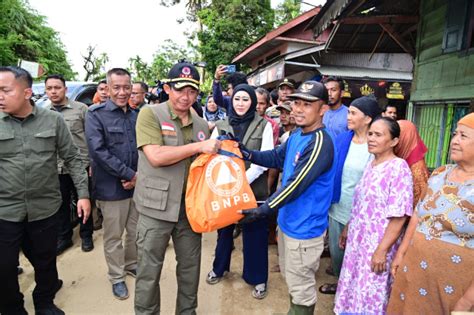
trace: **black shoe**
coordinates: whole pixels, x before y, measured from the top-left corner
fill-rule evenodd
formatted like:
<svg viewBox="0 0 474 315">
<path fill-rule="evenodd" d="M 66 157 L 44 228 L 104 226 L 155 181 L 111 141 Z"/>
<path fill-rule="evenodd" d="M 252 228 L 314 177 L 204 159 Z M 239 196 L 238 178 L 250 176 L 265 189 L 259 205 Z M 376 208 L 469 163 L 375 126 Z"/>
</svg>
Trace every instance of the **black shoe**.
<svg viewBox="0 0 474 315">
<path fill-rule="evenodd" d="M 87 237 L 82 239 L 82 243 L 81 248 L 83 252 L 88 252 L 93 250 L 94 249 L 94 245 L 92 237 Z"/>
<path fill-rule="evenodd" d="M 240 225 L 238 224 L 236 224 L 233 232 L 233 238 L 236 239 L 241 233 L 242 229 Z"/>
<path fill-rule="evenodd" d="M 58 256 L 64 252 L 67 249 L 73 246 L 73 244 L 72 240 L 59 240 L 57 246 L 57 256 Z"/>
<path fill-rule="evenodd" d="M 63 284 L 63 280 L 59 279 L 58 280 L 55 290 L 55 294 L 62 288 Z"/>
<path fill-rule="evenodd" d="M 137 273 L 136 269 L 132 269 L 130 270 L 126 270 L 126 273 L 134 278 L 136 278 Z"/>
<path fill-rule="evenodd" d="M 22 274 L 24 271 L 22 267 L 18 266 L 17 269 L 18 275 Z"/>
<path fill-rule="evenodd" d="M 126 285 L 124 281 L 117 283 L 112 285 L 112 289 L 113 291 L 114 297 L 120 300 L 123 300 L 128 298 L 129 296 L 128 290 Z"/>
<path fill-rule="evenodd" d="M 35 314 L 38 315 L 65 315 L 65 312 L 63 311 L 53 304 L 52 306 L 44 308 L 39 309 L 35 309 Z"/>
</svg>

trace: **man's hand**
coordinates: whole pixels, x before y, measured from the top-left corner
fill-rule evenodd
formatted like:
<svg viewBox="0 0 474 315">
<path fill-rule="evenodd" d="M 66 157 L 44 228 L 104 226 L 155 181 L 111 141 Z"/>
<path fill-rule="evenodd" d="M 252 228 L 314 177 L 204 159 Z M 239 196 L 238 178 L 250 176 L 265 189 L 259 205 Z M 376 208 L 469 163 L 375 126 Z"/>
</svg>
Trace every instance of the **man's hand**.
<svg viewBox="0 0 474 315">
<path fill-rule="evenodd" d="M 270 216 L 274 211 L 265 203 L 260 206 L 261 207 L 245 210 L 240 210 L 238 211 L 239 213 L 244 215 L 244 219 L 243 217 L 239 222 L 244 224 L 253 222 L 259 219 Z"/>
<path fill-rule="evenodd" d="M 236 148 L 238 147 L 242 155 L 242 159 L 246 161 L 250 161 L 252 156 L 252 151 L 247 148 L 243 143 L 237 141 L 239 140 L 235 138 L 230 138 L 230 140 L 235 140 L 236 142 L 235 141 L 234 147 Z M 232 137 L 234 136 L 232 135 L 231 135 Z"/>
<path fill-rule="evenodd" d="M 217 153 L 221 146 L 221 141 L 216 139 L 209 139 L 205 141 L 203 141 L 198 143 L 200 153 L 213 154 Z"/>
<path fill-rule="evenodd" d="M 130 181 L 122 180 L 121 180 L 123 188 L 126 190 L 130 190 L 134 188 L 136 184 L 137 177 L 137 173 L 136 172 L 134 176 Z"/>
<path fill-rule="evenodd" d="M 82 219 L 83 224 L 85 224 L 89 217 L 91 212 L 91 207 L 90 200 L 88 199 L 79 199 L 77 203 L 77 213 L 79 218 L 83 218 Z"/>
<path fill-rule="evenodd" d="M 251 160 L 252 154 L 251 150 L 248 149 L 243 143 L 239 142 L 238 145 L 242 155 L 243 159 L 244 160 L 248 161 Z"/>
<path fill-rule="evenodd" d="M 227 70 L 226 65 L 218 65 L 215 72 L 214 79 L 217 81 L 221 80 L 221 79 L 227 72 Z"/>
</svg>

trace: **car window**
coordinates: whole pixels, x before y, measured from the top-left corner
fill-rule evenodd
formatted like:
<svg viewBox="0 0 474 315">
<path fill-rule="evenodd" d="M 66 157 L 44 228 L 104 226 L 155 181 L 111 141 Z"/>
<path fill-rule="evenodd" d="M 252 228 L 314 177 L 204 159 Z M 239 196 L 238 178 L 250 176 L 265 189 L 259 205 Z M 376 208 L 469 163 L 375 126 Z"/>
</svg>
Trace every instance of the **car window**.
<svg viewBox="0 0 474 315">
<path fill-rule="evenodd" d="M 76 96 L 75 100 L 79 102 L 81 102 L 89 106 L 92 104 L 93 104 L 93 98 L 96 91 L 96 87 L 94 86 L 87 86 Z"/>
</svg>

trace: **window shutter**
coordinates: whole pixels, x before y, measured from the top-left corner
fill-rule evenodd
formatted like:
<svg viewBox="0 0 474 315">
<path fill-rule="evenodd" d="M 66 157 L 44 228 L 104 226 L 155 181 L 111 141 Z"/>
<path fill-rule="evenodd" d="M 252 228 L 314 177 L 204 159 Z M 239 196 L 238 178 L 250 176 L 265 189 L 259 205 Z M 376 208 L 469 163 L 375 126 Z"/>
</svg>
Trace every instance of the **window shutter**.
<svg viewBox="0 0 474 315">
<path fill-rule="evenodd" d="M 446 2 L 448 6 L 446 16 L 446 25 L 444 33 L 443 42 L 442 48 L 444 53 L 454 52 L 462 49 L 463 38 L 464 30 L 468 8 L 468 0 L 450 0 Z"/>
</svg>

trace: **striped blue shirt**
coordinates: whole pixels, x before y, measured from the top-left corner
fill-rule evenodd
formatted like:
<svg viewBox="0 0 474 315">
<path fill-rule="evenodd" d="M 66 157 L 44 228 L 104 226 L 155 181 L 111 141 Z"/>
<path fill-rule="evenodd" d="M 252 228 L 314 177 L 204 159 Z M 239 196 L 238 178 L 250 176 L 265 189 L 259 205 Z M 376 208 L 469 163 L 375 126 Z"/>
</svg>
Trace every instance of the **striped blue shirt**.
<svg viewBox="0 0 474 315">
<path fill-rule="evenodd" d="M 252 162 L 267 167 L 283 169 L 282 185 L 267 201 L 269 208 L 279 208 L 278 221 L 280 229 L 290 237 L 298 239 L 309 239 L 322 235 L 327 228 L 328 220 L 328 213 L 331 203 L 335 171 L 335 151 L 332 139 L 324 127 L 308 133 L 303 133 L 301 129 L 294 131 L 286 143 L 271 151 L 258 152 L 252 151 Z"/>
</svg>

